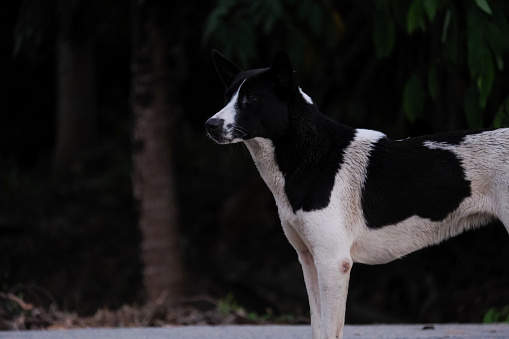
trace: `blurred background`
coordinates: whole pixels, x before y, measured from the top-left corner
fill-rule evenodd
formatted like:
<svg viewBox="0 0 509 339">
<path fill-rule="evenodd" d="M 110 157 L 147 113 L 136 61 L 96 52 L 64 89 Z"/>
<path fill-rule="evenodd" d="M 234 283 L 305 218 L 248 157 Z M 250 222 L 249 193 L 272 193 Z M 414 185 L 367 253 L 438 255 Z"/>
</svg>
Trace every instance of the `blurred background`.
<svg viewBox="0 0 509 339">
<path fill-rule="evenodd" d="M 386 1 L 272 0 L 167 1 L 163 0 L 5 0 L 0 3 L 0 75 L 4 84 L 0 96 L 0 329 L 31 328 L 50 324 L 25 321 L 37 310 L 56 310 L 86 317 L 101 311 L 164 303 L 169 309 L 187 301 L 200 313 L 220 306 L 222 315 L 237 311 L 237 318 L 271 321 L 307 322 L 309 315 L 307 297 L 298 258 L 282 233 L 272 195 L 264 185 L 243 145 L 216 146 L 205 136 L 204 121 L 223 107 L 223 85 L 215 73 L 210 52 L 214 47 L 243 68 L 267 67 L 278 49 L 288 50 L 301 86 L 313 99 L 323 113 L 346 125 L 379 130 L 394 139 L 459 129 L 509 126 L 509 2 L 502 0 L 441 1 L 437 0 Z M 499 222 L 382 266 L 355 265 L 351 274 L 346 323 L 464 322 L 509 321 L 509 238 Z"/>
</svg>

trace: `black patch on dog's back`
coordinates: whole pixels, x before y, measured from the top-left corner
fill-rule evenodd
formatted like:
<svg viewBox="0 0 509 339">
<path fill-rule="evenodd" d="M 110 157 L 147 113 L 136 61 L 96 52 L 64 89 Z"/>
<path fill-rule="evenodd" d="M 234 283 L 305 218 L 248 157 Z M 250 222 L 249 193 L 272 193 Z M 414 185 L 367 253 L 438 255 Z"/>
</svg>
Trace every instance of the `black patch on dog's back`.
<svg viewBox="0 0 509 339">
<path fill-rule="evenodd" d="M 435 221 L 443 220 L 446 216 L 457 208 L 463 200 L 471 194 L 470 182 L 466 178 L 460 159 L 451 151 L 440 149 L 430 149 L 422 144 L 427 141 L 441 142 L 454 141 L 450 144 L 459 144 L 467 133 L 412 138 L 400 141 L 393 141 L 386 139 L 378 140 L 370 154 L 370 160 L 367 170 L 366 179 L 362 192 L 362 208 L 368 227 L 375 229 L 400 222 L 412 216 L 417 216 Z"/>
</svg>

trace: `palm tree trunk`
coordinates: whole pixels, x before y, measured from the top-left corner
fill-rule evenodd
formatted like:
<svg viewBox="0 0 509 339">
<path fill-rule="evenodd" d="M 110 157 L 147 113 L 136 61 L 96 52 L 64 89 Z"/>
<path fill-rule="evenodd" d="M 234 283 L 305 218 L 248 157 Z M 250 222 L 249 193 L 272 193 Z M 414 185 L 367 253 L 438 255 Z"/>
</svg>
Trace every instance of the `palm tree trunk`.
<svg viewBox="0 0 509 339">
<path fill-rule="evenodd" d="M 176 115 L 177 105 L 169 102 L 170 80 L 168 66 L 165 62 L 167 44 L 162 33 L 154 21 L 157 6 L 152 3 L 149 7 L 143 2 L 133 0 L 132 4 L 133 26 L 132 100 L 134 119 L 134 173 L 133 184 L 136 197 L 139 203 L 139 226 L 142 236 L 141 252 L 144 265 L 143 280 L 148 301 L 155 301 L 161 298 L 172 300 L 182 296 L 185 279 L 178 230 L 178 211 L 175 193 L 175 185 L 172 167 L 172 116 Z"/>
</svg>

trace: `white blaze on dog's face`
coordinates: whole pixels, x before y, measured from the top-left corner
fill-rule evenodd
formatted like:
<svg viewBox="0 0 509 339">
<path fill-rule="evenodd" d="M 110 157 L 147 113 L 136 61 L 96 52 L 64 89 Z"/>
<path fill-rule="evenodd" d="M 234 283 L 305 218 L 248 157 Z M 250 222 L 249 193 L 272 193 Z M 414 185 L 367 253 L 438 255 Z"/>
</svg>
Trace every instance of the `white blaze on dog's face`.
<svg viewBox="0 0 509 339">
<path fill-rule="evenodd" d="M 207 134 L 216 142 L 222 144 L 233 143 L 257 137 L 261 137 L 274 140 L 285 131 L 288 125 L 289 113 L 287 105 L 287 98 L 297 90 L 292 67 L 286 54 L 281 52 L 275 59 L 273 65 L 269 68 L 258 69 L 247 71 L 243 71 L 214 50 L 213 55 L 217 71 L 226 88 L 225 97 L 227 103 L 225 107 L 206 121 Z M 305 96 L 307 103 L 312 102 L 310 98 Z"/>
<path fill-rule="evenodd" d="M 217 142 L 221 144 L 230 143 L 235 143 L 243 140 L 241 138 L 247 135 L 247 131 L 236 124 L 237 110 L 237 103 L 240 89 L 245 80 L 245 78 L 240 86 L 223 109 L 210 118 L 207 122 L 207 131 L 209 136 Z"/>
</svg>

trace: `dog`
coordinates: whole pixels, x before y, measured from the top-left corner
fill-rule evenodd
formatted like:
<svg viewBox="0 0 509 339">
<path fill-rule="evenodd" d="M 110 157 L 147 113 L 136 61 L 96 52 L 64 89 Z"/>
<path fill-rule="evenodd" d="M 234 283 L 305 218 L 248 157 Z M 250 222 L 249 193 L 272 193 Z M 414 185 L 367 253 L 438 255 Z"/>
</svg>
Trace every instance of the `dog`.
<svg viewBox="0 0 509 339">
<path fill-rule="evenodd" d="M 509 128 L 453 132 L 392 141 L 379 131 L 353 128 L 337 123 L 321 113 L 313 101 L 299 86 L 288 55 L 283 50 L 277 53 L 270 67 L 244 71 L 214 49 L 213 60 L 218 74 L 225 86 L 226 106 L 205 122 L 207 135 L 218 144 L 242 142 L 246 145 L 260 174 L 273 194 L 285 235 L 296 251 L 301 264 L 309 300 L 313 339 L 342 338 L 350 272 L 354 262 L 369 264 L 382 264 L 499 218 L 509 233 Z"/>
</svg>

